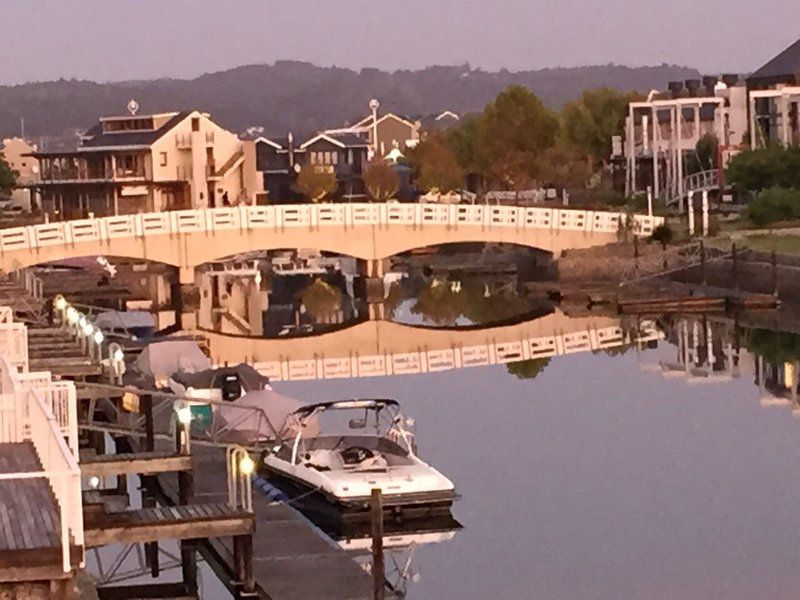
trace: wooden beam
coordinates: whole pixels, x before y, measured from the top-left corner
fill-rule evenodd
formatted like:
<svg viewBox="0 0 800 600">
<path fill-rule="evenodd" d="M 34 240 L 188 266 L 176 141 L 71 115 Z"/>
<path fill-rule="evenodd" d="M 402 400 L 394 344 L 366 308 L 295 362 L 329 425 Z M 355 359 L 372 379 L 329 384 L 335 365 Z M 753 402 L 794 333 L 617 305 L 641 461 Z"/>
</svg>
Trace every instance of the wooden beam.
<svg viewBox="0 0 800 600">
<path fill-rule="evenodd" d="M 197 595 L 192 595 L 188 593 L 185 586 L 181 583 L 150 583 L 146 584 L 113 586 L 101 587 L 97 588 L 99 600 L 132 600 L 186 598 L 197 598 Z"/>
<path fill-rule="evenodd" d="M 160 473 L 188 471 L 193 469 L 194 461 L 192 456 L 165 452 L 148 452 L 144 453 L 108 455 L 104 456 L 97 456 L 80 463 L 82 477 L 96 476 L 100 477 L 124 474 L 135 474 L 150 475 Z"/>
</svg>

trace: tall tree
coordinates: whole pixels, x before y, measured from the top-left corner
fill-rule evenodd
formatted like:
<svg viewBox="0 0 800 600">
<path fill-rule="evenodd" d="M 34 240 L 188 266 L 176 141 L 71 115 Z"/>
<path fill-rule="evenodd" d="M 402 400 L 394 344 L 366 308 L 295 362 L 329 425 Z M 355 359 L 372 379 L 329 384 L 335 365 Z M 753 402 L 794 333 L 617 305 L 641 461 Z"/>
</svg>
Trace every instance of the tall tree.
<svg viewBox="0 0 800 600">
<path fill-rule="evenodd" d="M 366 188 L 369 195 L 373 200 L 380 202 L 384 202 L 394 197 L 398 192 L 400 185 L 400 181 L 398 175 L 393 166 L 384 160 L 377 160 L 370 163 L 365 170 L 363 177 Z"/>
<path fill-rule="evenodd" d="M 315 203 L 319 202 L 335 191 L 337 187 L 337 182 L 335 174 L 330 170 L 320 168 L 310 165 L 306 165 L 302 167 L 295 183 L 295 187 L 298 192 L 308 197 L 311 201 Z"/>
<path fill-rule="evenodd" d="M 564 141 L 576 147 L 589 156 L 598 164 L 610 159 L 612 136 L 623 134 L 629 102 L 641 99 L 638 93 L 622 93 L 610 88 L 605 87 L 585 91 L 579 99 L 565 104 L 561 114 L 562 137 Z"/>
<path fill-rule="evenodd" d="M 462 188 L 464 184 L 464 174 L 447 139 L 443 133 L 432 132 L 410 152 L 409 158 L 416 167 L 418 175 L 417 186 L 425 191 L 436 190 L 443 193 L 447 193 Z"/>
<path fill-rule="evenodd" d="M 315 279 L 310 285 L 303 290 L 300 297 L 303 304 L 311 315 L 318 321 L 323 322 L 330 321 L 335 313 L 341 309 L 342 299 L 342 295 L 340 290 L 321 279 Z"/>
<path fill-rule="evenodd" d="M 17 178 L 20 174 L 11 168 L 9 164 L 5 159 L 4 155 L 0 151 L 0 195 L 5 196 L 9 196 L 16 185 Z"/>
</svg>

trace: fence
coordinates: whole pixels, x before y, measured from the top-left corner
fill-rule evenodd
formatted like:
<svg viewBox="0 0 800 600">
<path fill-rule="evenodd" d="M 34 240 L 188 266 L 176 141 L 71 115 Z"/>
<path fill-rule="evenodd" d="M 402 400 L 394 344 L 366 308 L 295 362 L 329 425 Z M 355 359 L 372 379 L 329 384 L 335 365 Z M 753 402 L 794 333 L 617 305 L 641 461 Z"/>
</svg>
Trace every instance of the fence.
<svg viewBox="0 0 800 600">
<path fill-rule="evenodd" d="M 205 233 L 221 230 L 237 230 L 244 231 L 301 227 L 316 230 L 330 226 L 346 227 L 367 226 L 389 227 L 394 225 L 420 227 L 428 225 L 453 227 L 472 226 L 487 228 L 524 228 L 609 233 L 617 233 L 629 217 L 623 213 L 530 207 L 471 205 L 353 203 L 338 204 L 228 207 L 115 216 L 44 224 L 0 230 L 0 248 L 2 252 L 125 238 L 141 238 L 159 235 Z M 650 235 L 655 227 L 664 221 L 663 217 L 634 215 L 631 230 L 638 235 Z"/>
<path fill-rule="evenodd" d="M 72 545 L 82 547 L 84 543 L 80 469 L 73 451 L 77 453 L 77 419 L 74 388 L 71 395 L 58 392 L 49 398 L 47 392 L 37 385 L 32 385 L 33 377 L 27 380 L 28 385 L 19 377 L 16 367 L 4 356 L 0 356 L 0 443 L 31 442 L 42 466 L 42 470 L 0 474 L 0 480 L 15 481 L 42 478 L 46 479 L 54 496 L 59 514 L 63 572 L 72 571 L 70 549 Z M 51 410 L 50 402 L 54 403 L 66 425 L 75 447 L 71 450 L 63 434 L 64 427 Z"/>
</svg>

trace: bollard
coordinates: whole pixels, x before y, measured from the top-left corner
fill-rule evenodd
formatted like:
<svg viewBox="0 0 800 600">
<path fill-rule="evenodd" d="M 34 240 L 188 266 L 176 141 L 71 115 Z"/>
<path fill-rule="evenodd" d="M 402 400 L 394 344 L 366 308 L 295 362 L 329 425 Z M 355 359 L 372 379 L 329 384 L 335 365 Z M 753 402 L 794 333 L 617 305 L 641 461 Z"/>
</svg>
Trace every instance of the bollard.
<svg viewBox="0 0 800 600">
<path fill-rule="evenodd" d="M 383 518 L 382 495 L 381 488 L 372 489 L 370 502 L 371 512 L 372 555 L 373 561 L 372 571 L 373 577 L 373 596 L 374 600 L 384 600 L 385 596 L 385 571 L 383 549 Z"/>
</svg>

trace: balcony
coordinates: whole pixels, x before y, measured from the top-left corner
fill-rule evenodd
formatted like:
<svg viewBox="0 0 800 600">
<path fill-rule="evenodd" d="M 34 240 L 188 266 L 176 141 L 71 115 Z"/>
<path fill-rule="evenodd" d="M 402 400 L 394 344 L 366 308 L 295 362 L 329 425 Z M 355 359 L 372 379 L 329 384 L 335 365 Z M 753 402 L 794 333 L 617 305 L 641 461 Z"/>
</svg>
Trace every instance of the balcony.
<svg viewBox="0 0 800 600">
<path fill-rule="evenodd" d="M 176 147 L 180 150 L 188 150 L 192 148 L 193 142 L 192 143 L 193 133 L 176 133 Z M 205 139 L 205 146 L 212 146 L 215 142 L 214 131 L 208 131 L 203 134 L 202 132 L 200 139 Z"/>
</svg>

